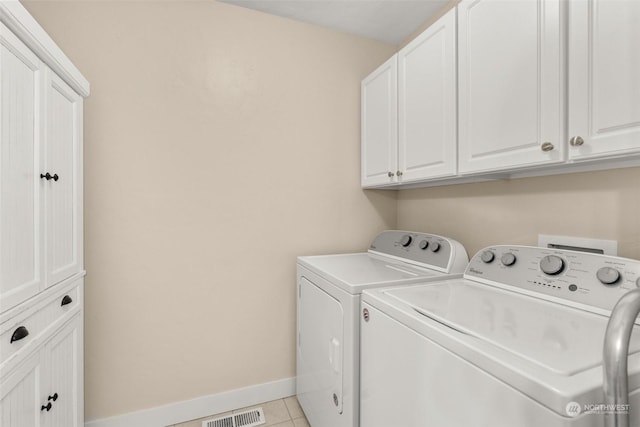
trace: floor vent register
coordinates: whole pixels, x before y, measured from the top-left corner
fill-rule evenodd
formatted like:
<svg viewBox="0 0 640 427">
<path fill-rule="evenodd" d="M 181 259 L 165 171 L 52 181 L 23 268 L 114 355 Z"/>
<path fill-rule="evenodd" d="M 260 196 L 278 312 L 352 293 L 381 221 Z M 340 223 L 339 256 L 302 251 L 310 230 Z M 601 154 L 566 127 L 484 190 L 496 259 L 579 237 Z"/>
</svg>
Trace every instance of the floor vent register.
<svg viewBox="0 0 640 427">
<path fill-rule="evenodd" d="M 237 413 L 227 416 L 212 419 L 203 421 L 202 427 L 251 427 L 265 424 L 266 421 L 262 407 L 257 408 L 242 412 Z"/>
</svg>

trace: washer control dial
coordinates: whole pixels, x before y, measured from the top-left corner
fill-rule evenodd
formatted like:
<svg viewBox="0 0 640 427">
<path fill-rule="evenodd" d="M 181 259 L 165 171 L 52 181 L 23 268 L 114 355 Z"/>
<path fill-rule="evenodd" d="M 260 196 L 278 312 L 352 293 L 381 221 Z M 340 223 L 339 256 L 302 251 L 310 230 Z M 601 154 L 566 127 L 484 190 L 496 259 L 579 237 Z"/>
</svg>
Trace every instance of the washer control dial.
<svg viewBox="0 0 640 427">
<path fill-rule="evenodd" d="M 426 240 L 422 240 L 419 244 L 420 249 L 425 250 L 429 246 L 429 242 Z"/>
<path fill-rule="evenodd" d="M 558 256 L 554 255 L 548 255 L 543 258 L 540 262 L 540 267 L 543 272 L 549 275 L 556 275 L 560 273 L 564 270 L 565 266 L 564 260 Z"/>
<path fill-rule="evenodd" d="M 411 244 L 412 240 L 412 238 L 409 234 L 405 235 L 401 238 L 400 243 L 403 247 L 407 247 Z"/>
<path fill-rule="evenodd" d="M 501 261 L 503 265 L 508 266 L 512 266 L 516 261 L 516 257 L 513 253 L 509 252 L 506 253 L 501 256 Z"/>
<path fill-rule="evenodd" d="M 439 251 L 441 247 L 440 243 L 436 242 L 433 242 L 431 245 L 431 251 L 433 252 L 437 252 Z"/>
<path fill-rule="evenodd" d="M 481 260 L 485 263 L 490 263 L 494 260 L 495 256 L 493 252 L 488 250 L 486 251 L 484 251 L 481 255 Z"/>
<path fill-rule="evenodd" d="M 620 278 L 620 274 L 618 270 L 610 267 L 602 267 L 597 271 L 596 275 L 599 281 L 603 284 L 608 285 L 612 285 L 618 282 Z"/>
</svg>

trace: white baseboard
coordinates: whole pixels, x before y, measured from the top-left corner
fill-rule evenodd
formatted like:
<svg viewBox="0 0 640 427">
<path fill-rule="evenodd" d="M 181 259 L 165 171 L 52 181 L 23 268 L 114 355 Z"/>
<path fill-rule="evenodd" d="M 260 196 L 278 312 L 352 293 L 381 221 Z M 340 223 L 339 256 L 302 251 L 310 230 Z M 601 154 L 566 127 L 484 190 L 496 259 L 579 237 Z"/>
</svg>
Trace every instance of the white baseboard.
<svg viewBox="0 0 640 427">
<path fill-rule="evenodd" d="M 86 421 L 84 427 L 162 427 L 233 410 L 295 395 L 295 377 L 294 377 L 211 395 L 201 397 L 189 400 L 112 417 L 94 420 Z"/>
</svg>

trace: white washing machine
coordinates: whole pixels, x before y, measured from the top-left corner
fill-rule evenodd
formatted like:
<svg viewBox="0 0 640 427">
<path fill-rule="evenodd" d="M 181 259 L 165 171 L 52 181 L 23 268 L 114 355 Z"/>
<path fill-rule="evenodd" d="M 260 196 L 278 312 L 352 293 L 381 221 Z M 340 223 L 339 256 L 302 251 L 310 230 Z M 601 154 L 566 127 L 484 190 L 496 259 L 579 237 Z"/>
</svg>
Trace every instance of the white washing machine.
<svg viewBox="0 0 640 427">
<path fill-rule="evenodd" d="M 602 362 L 604 336 L 610 312 L 622 295 L 640 285 L 640 261 L 587 253 L 521 246 L 494 246 L 481 251 L 472 258 L 462 278 L 404 287 L 372 290 L 363 294 L 361 324 L 361 426 L 366 427 L 458 427 L 462 426 L 485 427 L 604 427 L 604 413 L 611 408 L 603 407 L 603 379 Z M 636 325 L 633 330 L 628 360 L 631 426 L 640 426 L 640 327 Z"/>
<path fill-rule="evenodd" d="M 297 397 L 304 412 L 312 427 L 359 427 L 359 328 L 360 294 L 364 289 L 441 279 L 447 277 L 460 277 L 469 259 L 461 243 L 444 237 L 429 234 L 401 231 L 386 231 L 376 236 L 367 253 L 299 257 L 297 263 L 298 302 L 297 373 Z"/>
</svg>

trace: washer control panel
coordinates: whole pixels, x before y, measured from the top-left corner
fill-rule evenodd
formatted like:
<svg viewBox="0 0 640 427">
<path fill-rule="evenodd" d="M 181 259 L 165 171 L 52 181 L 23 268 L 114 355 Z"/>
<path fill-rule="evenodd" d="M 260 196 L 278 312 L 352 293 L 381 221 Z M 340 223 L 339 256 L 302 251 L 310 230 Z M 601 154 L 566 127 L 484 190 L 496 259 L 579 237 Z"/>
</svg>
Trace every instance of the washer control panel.
<svg viewBox="0 0 640 427">
<path fill-rule="evenodd" d="M 457 242 L 441 236 L 425 233 L 390 230 L 381 233 L 377 236 L 369 247 L 369 251 L 389 255 L 422 265 L 429 267 L 437 267 L 443 270 L 449 270 L 455 257 L 460 258 L 462 255 L 466 266 L 467 255 L 465 250 L 460 251 L 461 245 Z"/>
<path fill-rule="evenodd" d="M 618 257 L 564 250 L 522 246 L 492 246 L 479 251 L 471 260 L 464 274 L 465 278 L 515 290 L 522 290 L 549 296 L 610 311 L 623 294 L 640 286 L 640 261 Z"/>
</svg>

